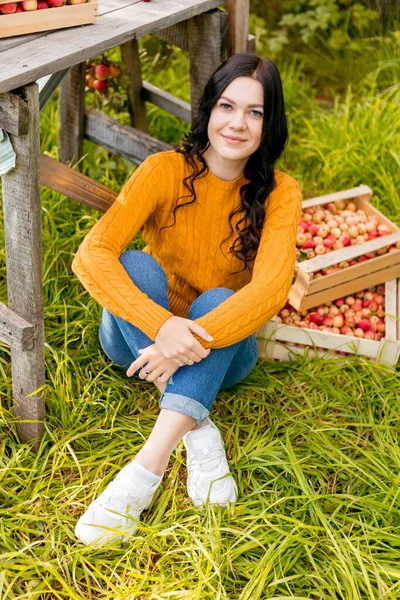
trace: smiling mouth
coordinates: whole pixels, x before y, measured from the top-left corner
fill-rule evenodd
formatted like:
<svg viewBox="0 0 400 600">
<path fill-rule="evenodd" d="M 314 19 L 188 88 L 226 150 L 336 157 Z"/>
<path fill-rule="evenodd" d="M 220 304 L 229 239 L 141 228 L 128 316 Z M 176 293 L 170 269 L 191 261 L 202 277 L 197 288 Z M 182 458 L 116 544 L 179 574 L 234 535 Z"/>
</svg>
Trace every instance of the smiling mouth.
<svg viewBox="0 0 400 600">
<path fill-rule="evenodd" d="M 227 140 L 231 142 L 242 142 L 246 141 L 246 140 L 239 138 L 232 137 L 226 136 L 222 134 L 222 137 Z"/>
</svg>

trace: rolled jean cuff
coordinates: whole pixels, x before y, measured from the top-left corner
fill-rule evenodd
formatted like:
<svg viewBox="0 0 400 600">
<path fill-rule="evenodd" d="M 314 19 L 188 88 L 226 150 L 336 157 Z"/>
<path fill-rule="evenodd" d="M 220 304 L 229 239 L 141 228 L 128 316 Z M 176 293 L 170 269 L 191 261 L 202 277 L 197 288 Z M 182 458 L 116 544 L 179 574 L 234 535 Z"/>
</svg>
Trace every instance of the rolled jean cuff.
<svg viewBox="0 0 400 600">
<path fill-rule="evenodd" d="M 204 407 L 200 402 L 189 397 L 183 395 L 167 392 L 169 393 L 163 393 L 159 402 L 159 407 L 162 408 L 182 413 L 195 419 L 198 426 L 200 426 L 209 415 L 209 410 Z"/>
</svg>

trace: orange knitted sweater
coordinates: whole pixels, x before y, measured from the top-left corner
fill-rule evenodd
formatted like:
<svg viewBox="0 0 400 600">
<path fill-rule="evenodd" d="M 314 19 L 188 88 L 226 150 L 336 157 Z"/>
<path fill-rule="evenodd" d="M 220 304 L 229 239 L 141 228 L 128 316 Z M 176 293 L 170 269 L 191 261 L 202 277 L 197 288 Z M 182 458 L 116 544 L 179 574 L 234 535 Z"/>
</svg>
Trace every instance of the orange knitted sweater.
<svg viewBox="0 0 400 600">
<path fill-rule="evenodd" d="M 293 277 L 295 261 L 295 238 L 301 210 L 301 192 L 295 179 L 279 171 L 275 171 L 276 186 L 269 197 L 261 239 L 256 258 L 250 264 L 251 272 L 233 273 L 243 268 L 244 263 L 228 252 L 236 236 L 235 224 L 244 216 L 242 211 L 232 219 L 235 234 L 222 246 L 223 254 L 219 248 L 221 241 L 230 234 L 229 215 L 240 203 L 239 189 L 247 180 L 243 174 L 233 181 L 221 180 L 210 171 L 195 182 L 196 200 L 192 205 L 176 210 L 176 224 L 160 232 L 160 228 L 173 223 L 173 209 L 179 196 L 188 196 L 189 192 L 183 185 L 183 179 L 192 172 L 183 155 L 173 150 L 150 155 L 134 172 L 113 204 L 88 233 L 79 247 L 72 263 L 72 269 L 83 285 L 100 305 L 142 330 L 153 341 L 159 329 L 168 318 L 174 315 L 187 318 L 190 305 L 202 293 L 211 288 L 224 287 L 236 292 L 216 308 L 196 321 L 207 330 L 215 340 L 208 342 L 194 335 L 204 348 L 222 348 L 242 340 L 252 334 L 279 311 L 285 304 Z M 135 286 L 118 259 L 122 252 L 143 226 L 144 252 L 153 256 L 167 273 L 170 312 L 157 304 Z M 190 201 L 188 197 L 178 203 Z"/>
</svg>

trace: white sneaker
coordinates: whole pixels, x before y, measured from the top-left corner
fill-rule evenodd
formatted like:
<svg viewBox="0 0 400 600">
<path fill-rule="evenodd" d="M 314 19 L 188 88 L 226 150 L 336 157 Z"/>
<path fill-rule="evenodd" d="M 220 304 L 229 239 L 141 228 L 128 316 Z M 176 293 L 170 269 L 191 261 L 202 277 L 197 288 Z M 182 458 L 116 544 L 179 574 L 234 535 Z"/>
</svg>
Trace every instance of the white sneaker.
<svg viewBox="0 0 400 600">
<path fill-rule="evenodd" d="M 182 439 L 187 452 L 187 485 L 188 495 L 196 506 L 201 505 L 207 502 L 224 506 L 229 502 L 236 502 L 238 493 L 237 484 L 230 472 L 224 449 L 220 432 L 213 422 L 208 418 L 211 427 L 207 426 L 187 433 Z"/>
<path fill-rule="evenodd" d="M 123 536 L 123 541 L 127 541 L 137 528 L 137 524 L 134 519 L 138 520 L 142 511 L 150 506 L 154 493 L 161 483 L 162 477 L 154 483 L 150 483 L 135 471 L 132 462 L 123 468 L 105 489 L 89 506 L 85 513 L 79 519 L 75 528 L 75 533 L 83 544 L 88 545 L 100 546 L 107 542 L 118 540 Z"/>
</svg>

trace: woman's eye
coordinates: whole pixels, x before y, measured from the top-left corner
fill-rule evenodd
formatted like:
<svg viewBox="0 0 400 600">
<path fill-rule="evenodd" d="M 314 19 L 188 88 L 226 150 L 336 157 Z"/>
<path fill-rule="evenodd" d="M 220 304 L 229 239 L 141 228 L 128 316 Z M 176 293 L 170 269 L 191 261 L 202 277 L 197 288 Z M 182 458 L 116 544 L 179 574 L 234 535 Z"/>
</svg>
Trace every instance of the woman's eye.
<svg viewBox="0 0 400 600">
<path fill-rule="evenodd" d="M 230 105 L 228 104 L 220 104 L 220 107 L 225 108 L 226 107 L 230 108 Z"/>
<path fill-rule="evenodd" d="M 264 116 L 263 115 L 260 111 L 254 110 L 251 112 L 256 114 L 255 115 L 255 116 L 260 117 Z"/>
</svg>

